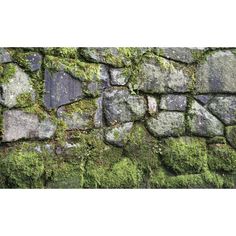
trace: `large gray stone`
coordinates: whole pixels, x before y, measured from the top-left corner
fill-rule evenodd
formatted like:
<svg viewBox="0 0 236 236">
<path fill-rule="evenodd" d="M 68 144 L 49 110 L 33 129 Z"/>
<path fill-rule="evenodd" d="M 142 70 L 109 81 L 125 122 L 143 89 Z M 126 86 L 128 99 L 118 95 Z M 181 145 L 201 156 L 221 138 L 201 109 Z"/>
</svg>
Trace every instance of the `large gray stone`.
<svg viewBox="0 0 236 236">
<path fill-rule="evenodd" d="M 182 71 L 184 70 L 174 68 L 172 64 L 168 60 L 164 59 L 158 59 L 163 62 L 159 63 L 154 59 L 150 59 L 140 65 L 140 71 L 137 77 L 137 84 L 138 90 L 148 93 L 173 93 L 177 92 L 182 93 L 189 91 L 193 81 Z"/>
<path fill-rule="evenodd" d="M 178 112 L 160 112 L 157 116 L 156 118 L 149 118 L 147 121 L 147 128 L 154 136 L 159 137 L 179 136 L 183 135 L 185 132 L 185 120 L 184 113 Z"/>
<path fill-rule="evenodd" d="M 201 136 L 208 137 L 219 136 L 224 134 L 224 127 L 222 123 L 214 116 L 196 101 L 193 101 L 191 107 L 189 111 L 188 118 L 189 126 L 191 134 Z"/>
<path fill-rule="evenodd" d="M 0 48 L 0 63 L 7 63 L 12 61 L 10 54 L 6 49 L 2 48 Z"/>
<path fill-rule="evenodd" d="M 27 57 L 26 55 L 26 59 L 28 66 L 29 70 L 32 71 L 36 71 L 40 69 L 42 64 L 42 58 L 41 54 L 35 52 L 33 53 L 28 53 Z"/>
<path fill-rule="evenodd" d="M 122 69 L 111 68 L 110 70 L 111 80 L 111 84 L 114 85 L 119 85 L 121 86 L 127 84 L 128 80 L 129 80 L 128 76 L 124 75 L 124 70 Z"/>
<path fill-rule="evenodd" d="M 143 96 L 133 95 L 131 95 L 128 89 L 114 88 L 110 88 L 105 91 L 103 100 L 105 117 L 108 124 L 111 125 L 118 123 L 122 123 L 137 120 L 139 120 L 143 118 L 145 114 L 147 109 L 147 105 L 145 100 Z"/>
<path fill-rule="evenodd" d="M 128 136 L 130 133 L 133 126 L 133 122 L 127 122 L 129 123 L 125 123 L 116 127 L 108 128 L 107 129 L 105 132 L 105 140 L 109 143 L 113 145 L 115 145 L 119 147 L 123 147 L 128 140 L 127 141 Z"/>
<path fill-rule="evenodd" d="M 0 95 L 0 103 L 5 106 L 9 108 L 17 107 L 21 106 L 18 103 L 17 98 L 21 95 L 25 94 L 29 94 L 31 96 L 31 100 L 34 101 L 35 99 L 35 93 L 33 88 L 30 82 L 30 79 L 28 75 L 21 69 L 16 65 L 12 64 L 14 68 L 15 72 L 7 81 L 6 83 L 0 85 L 1 92 Z"/>
<path fill-rule="evenodd" d="M 46 69 L 44 77 L 45 77 L 45 86 L 44 103 L 46 108 L 48 109 L 57 108 L 62 105 L 68 104 L 78 100 L 81 99 L 84 95 L 82 91 L 82 83 L 77 79 L 75 79 L 68 74 L 62 71 L 57 72 L 53 73 Z"/>
<path fill-rule="evenodd" d="M 225 124 L 227 125 L 231 125 L 236 124 L 236 96 L 217 96 L 213 98 L 208 106 L 209 110 Z"/>
<path fill-rule="evenodd" d="M 228 51 L 218 51 L 213 54 L 208 56 L 205 62 L 199 65 L 197 69 L 196 76 L 196 92 L 201 93 L 222 93 L 227 92 L 232 93 L 236 92 L 236 56 L 232 52 Z"/>
<path fill-rule="evenodd" d="M 202 104 L 205 105 L 211 100 L 213 96 L 211 95 L 197 95 L 193 97 Z"/>
<path fill-rule="evenodd" d="M 186 109 L 187 104 L 187 100 L 186 96 L 180 95 L 164 95 L 161 97 L 160 108 L 160 109 L 172 111 L 185 111 Z"/>
<path fill-rule="evenodd" d="M 39 121 L 38 116 L 34 114 L 28 113 L 26 113 L 20 110 L 8 110 L 3 113 L 3 135 L 2 140 L 3 142 L 7 142 L 16 141 L 22 139 L 30 139 L 35 138 L 44 139 L 51 138 L 54 134 L 56 130 L 56 125 L 52 123 L 49 119 L 46 119 L 42 121 Z"/>
</svg>

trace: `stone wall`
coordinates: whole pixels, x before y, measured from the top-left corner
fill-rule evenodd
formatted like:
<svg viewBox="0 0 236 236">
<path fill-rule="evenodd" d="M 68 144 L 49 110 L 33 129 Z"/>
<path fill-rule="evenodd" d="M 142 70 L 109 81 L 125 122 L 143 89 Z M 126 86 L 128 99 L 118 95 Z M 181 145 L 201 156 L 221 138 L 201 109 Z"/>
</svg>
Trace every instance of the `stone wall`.
<svg viewBox="0 0 236 236">
<path fill-rule="evenodd" d="M 5 188 L 231 188 L 235 187 L 236 152 L 236 50 L 232 48 L 0 48 L 0 107 L 1 115 L 0 170 L 0 187 Z"/>
</svg>

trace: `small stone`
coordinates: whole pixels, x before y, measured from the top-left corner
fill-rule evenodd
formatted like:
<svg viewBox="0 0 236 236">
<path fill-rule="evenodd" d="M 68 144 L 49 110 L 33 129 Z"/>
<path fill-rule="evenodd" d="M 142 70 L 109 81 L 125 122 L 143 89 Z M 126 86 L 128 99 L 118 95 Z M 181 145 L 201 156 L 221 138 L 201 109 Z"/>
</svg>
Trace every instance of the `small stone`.
<svg viewBox="0 0 236 236">
<path fill-rule="evenodd" d="M 160 108 L 164 110 L 175 111 L 185 111 L 186 109 L 187 104 L 187 100 L 186 96 L 180 95 L 165 95 L 161 97 Z"/>
<path fill-rule="evenodd" d="M 62 105 L 68 104 L 78 100 L 82 98 L 84 95 L 82 91 L 82 83 L 77 79 L 75 79 L 68 74 L 62 71 L 54 73 L 52 73 L 48 70 L 46 68 L 45 73 L 45 86 L 44 103 L 46 108 L 49 109 L 57 108 Z"/>
<path fill-rule="evenodd" d="M 226 127 L 226 137 L 231 146 L 236 149 L 236 126 L 230 126 Z"/>
<path fill-rule="evenodd" d="M 205 105 L 211 100 L 213 96 L 211 95 L 198 95 L 194 97 L 194 98 L 202 104 Z"/>
<path fill-rule="evenodd" d="M 0 48 L 0 63 L 7 63 L 12 61 L 10 54 L 6 49 L 2 48 Z"/>
<path fill-rule="evenodd" d="M 32 103 L 35 99 L 35 93 L 33 88 L 31 84 L 30 83 L 30 79 L 28 75 L 21 69 L 17 66 L 13 64 L 13 69 L 14 67 L 15 72 L 7 81 L 7 82 L 0 85 L 0 91 L 1 89 L 0 98 L 0 103 L 5 106 L 9 108 L 17 107 L 21 107 L 17 100 L 18 99 L 20 95 L 28 94 L 32 97 L 31 98 Z"/>
<path fill-rule="evenodd" d="M 211 112 L 217 117 L 225 124 L 227 125 L 231 125 L 236 124 L 236 96 L 215 96 L 211 101 L 208 107 Z"/>
<path fill-rule="evenodd" d="M 128 122 L 130 123 L 125 123 L 119 126 L 112 128 L 108 128 L 105 132 L 105 140 L 109 143 L 116 146 L 121 147 L 123 147 L 127 141 L 128 136 L 130 133 L 133 126 L 133 122 Z"/>
<path fill-rule="evenodd" d="M 148 129 L 154 136 L 159 137 L 179 136 L 183 135 L 185 132 L 185 125 L 184 121 L 185 121 L 184 113 L 178 112 L 160 112 L 157 116 L 156 118 L 149 118 L 147 121 L 147 127 Z"/>
<path fill-rule="evenodd" d="M 193 101 L 192 105 L 189 112 L 188 121 L 189 122 L 190 132 L 194 135 L 202 136 L 207 137 L 219 136 L 223 135 L 224 131 L 224 127 L 222 123 L 214 116 L 196 101 Z"/>
<path fill-rule="evenodd" d="M 147 96 L 148 107 L 148 111 L 150 115 L 154 115 L 156 114 L 158 110 L 158 106 L 157 103 L 156 98 L 151 96 Z"/>
<path fill-rule="evenodd" d="M 94 122 L 95 128 L 99 128 L 103 127 L 103 105 L 102 100 L 103 102 L 103 98 L 102 96 L 98 98 L 96 102 L 97 104 L 97 108 L 94 118 Z"/>
<path fill-rule="evenodd" d="M 43 121 L 39 123 L 38 132 L 38 138 L 41 139 L 46 139 L 50 138 L 55 134 L 56 130 L 56 125 L 51 121 L 49 120 L 51 119 L 47 119 L 43 120 Z"/>
<path fill-rule="evenodd" d="M 28 63 L 28 66 L 30 70 L 31 71 L 33 72 L 39 70 L 41 68 L 42 62 L 42 56 L 38 53 L 29 53 L 31 54 L 27 55 L 26 59 Z"/>
<path fill-rule="evenodd" d="M 228 51 L 218 51 L 208 56 L 205 62 L 199 65 L 197 69 L 196 76 L 196 92 L 201 93 L 224 93 L 226 92 L 231 93 L 236 92 L 236 56 L 232 52 Z"/>
<path fill-rule="evenodd" d="M 111 80 L 111 84 L 114 85 L 122 86 L 126 84 L 127 84 L 127 83 L 129 79 L 125 74 L 124 76 L 124 70 L 122 69 L 117 69 L 111 68 L 113 69 L 110 69 Z"/>
</svg>

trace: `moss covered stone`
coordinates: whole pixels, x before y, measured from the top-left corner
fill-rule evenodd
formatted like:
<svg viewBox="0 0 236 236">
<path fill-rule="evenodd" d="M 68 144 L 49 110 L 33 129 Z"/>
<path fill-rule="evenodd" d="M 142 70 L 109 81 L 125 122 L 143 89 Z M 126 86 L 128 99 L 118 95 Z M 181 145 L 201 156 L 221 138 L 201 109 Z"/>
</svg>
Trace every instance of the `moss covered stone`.
<svg viewBox="0 0 236 236">
<path fill-rule="evenodd" d="M 236 126 L 230 126 L 226 127 L 226 137 L 231 146 L 236 149 Z"/>
<path fill-rule="evenodd" d="M 200 173 L 206 168 L 207 162 L 207 153 L 206 144 L 205 140 L 200 138 L 186 137 L 181 137 L 179 138 L 169 138 L 164 141 L 163 145 L 163 149 L 161 154 L 164 165 L 177 174 L 191 174 Z"/>
</svg>

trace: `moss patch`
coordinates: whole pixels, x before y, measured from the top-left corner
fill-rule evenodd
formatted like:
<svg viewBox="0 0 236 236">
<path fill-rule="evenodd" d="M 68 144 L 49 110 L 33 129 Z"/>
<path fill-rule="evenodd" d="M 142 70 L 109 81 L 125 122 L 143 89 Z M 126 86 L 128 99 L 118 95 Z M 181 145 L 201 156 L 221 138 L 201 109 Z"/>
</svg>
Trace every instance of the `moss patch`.
<svg viewBox="0 0 236 236">
<path fill-rule="evenodd" d="M 10 63 L 11 64 L 5 64 L 1 66 L 1 73 L 0 80 L 0 84 L 6 84 L 9 80 L 16 72 L 16 66 L 14 64 Z"/>
</svg>

